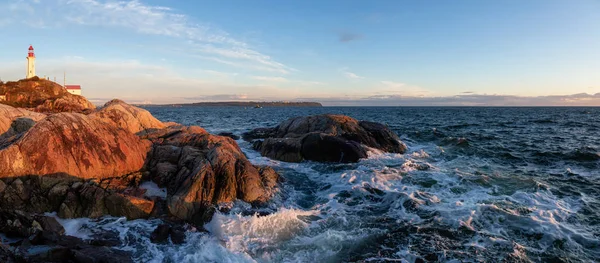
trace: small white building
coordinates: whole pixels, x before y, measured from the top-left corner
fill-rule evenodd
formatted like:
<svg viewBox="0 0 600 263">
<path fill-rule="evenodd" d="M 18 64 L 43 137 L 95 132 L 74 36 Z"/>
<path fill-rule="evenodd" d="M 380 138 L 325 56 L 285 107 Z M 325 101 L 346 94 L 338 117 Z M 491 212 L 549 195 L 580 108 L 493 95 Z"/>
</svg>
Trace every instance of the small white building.
<svg viewBox="0 0 600 263">
<path fill-rule="evenodd" d="M 66 90 L 70 93 L 76 95 L 81 95 L 81 86 L 79 85 L 65 85 Z"/>
</svg>

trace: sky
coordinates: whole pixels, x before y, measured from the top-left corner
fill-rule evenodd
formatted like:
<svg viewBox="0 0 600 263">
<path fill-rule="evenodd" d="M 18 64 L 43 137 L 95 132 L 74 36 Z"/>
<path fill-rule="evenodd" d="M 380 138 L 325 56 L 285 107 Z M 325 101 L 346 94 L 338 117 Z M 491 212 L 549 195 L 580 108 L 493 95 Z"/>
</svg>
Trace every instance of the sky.
<svg viewBox="0 0 600 263">
<path fill-rule="evenodd" d="M 600 105 L 600 0 L 510 0 L 496 1 L 462 0 L 448 1 L 418 0 L 325 0 L 282 1 L 274 0 L 177 0 L 0 0 L 0 78 L 4 81 L 22 79 L 25 75 L 27 49 L 31 43 L 35 47 L 37 75 L 62 83 L 65 71 L 67 84 L 80 84 L 84 95 L 97 104 L 116 97 L 132 103 L 173 103 L 205 101 L 262 100 L 319 101 L 326 105 L 409 106 L 464 105 L 515 106 L 522 105 Z"/>
</svg>

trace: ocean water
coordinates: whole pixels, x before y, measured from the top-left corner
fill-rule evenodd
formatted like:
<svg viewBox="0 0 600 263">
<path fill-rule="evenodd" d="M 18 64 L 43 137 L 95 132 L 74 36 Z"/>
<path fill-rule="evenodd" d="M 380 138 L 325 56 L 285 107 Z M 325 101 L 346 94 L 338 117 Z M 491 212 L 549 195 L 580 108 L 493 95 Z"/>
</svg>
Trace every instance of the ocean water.
<svg viewBox="0 0 600 263">
<path fill-rule="evenodd" d="M 121 249 L 133 251 L 137 262 L 460 262 L 600 262 L 600 108 L 566 108 L 372 107 L 276 108 L 250 109 L 235 107 L 202 107 L 194 108 L 147 107 L 149 111 L 160 120 L 200 126 L 214 133 L 226 131 L 240 134 L 253 128 L 273 126 L 290 117 L 327 113 L 344 114 L 358 119 L 385 123 L 398 134 L 410 150 L 405 154 L 389 154 L 373 151 L 368 158 L 354 164 L 285 163 L 262 157 L 243 141 L 237 141 L 253 164 L 273 166 L 286 179 L 277 195 L 261 213 L 269 215 L 257 216 L 248 204 L 237 202 L 229 213 L 218 213 L 205 227 L 209 233 L 192 228 L 187 233 L 187 243 L 180 245 L 150 243 L 149 236 L 160 220 L 141 220 L 129 221 L 119 218 L 61 220 L 69 234 L 87 238 L 100 231 L 113 231 L 123 242 Z M 153 195 L 165 195 L 161 190 L 151 184 L 146 186 Z"/>
</svg>

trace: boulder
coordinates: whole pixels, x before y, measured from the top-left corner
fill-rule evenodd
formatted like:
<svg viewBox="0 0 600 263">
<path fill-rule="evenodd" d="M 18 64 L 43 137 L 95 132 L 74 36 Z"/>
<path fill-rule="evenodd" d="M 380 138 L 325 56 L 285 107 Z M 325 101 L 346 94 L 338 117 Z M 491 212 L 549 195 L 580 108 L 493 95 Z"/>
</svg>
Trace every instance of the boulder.
<svg viewBox="0 0 600 263">
<path fill-rule="evenodd" d="M 309 160 L 321 162 L 340 162 L 344 163 L 357 162 L 362 158 L 366 158 L 370 147 L 387 152 L 396 153 L 404 153 L 406 148 L 397 135 L 386 126 L 382 124 L 365 121 L 359 121 L 350 117 L 341 115 L 316 115 L 312 116 L 291 118 L 272 128 L 263 128 L 255 129 L 242 135 L 245 140 L 253 142 L 254 148 L 262 153 L 261 155 L 274 159 L 289 162 L 300 162 L 304 160 Z"/>
<path fill-rule="evenodd" d="M 167 127 L 162 122 L 155 118 L 146 110 L 132 106 L 118 99 L 115 99 L 108 102 L 98 111 L 92 114 L 92 116 L 115 126 L 126 130 L 133 134 L 150 129 L 161 129 Z"/>
<path fill-rule="evenodd" d="M 0 177 L 11 177 L 27 175 L 42 175 L 60 173 L 64 173 L 72 176 L 89 179 L 103 179 L 128 174 L 139 171 L 143 166 L 151 145 L 149 141 L 141 139 L 128 131 L 117 128 L 95 118 L 81 114 L 69 113 L 59 113 L 47 117 L 39 122 L 20 138 L 4 149 L 0 149 Z"/>
<path fill-rule="evenodd" d="M 256 167 L 249 162 L 235 141 L 228 137 L 212 135 L 199 127 L 173 127 L 148 133 L 144 138 L 151 140 L 155 146 L 148 162 L 149 177 L 160 186 L 168 188 L 168 209 L 172 215 L 196 224 L 202 224 L 210 219 L 214 210 L 213 205 L 238 199 L 251 203 L 258 204 L 266 202 L 273 195 L 273 189 L 277 183 L 279 176 L 271 169 Z"/>
</svg>

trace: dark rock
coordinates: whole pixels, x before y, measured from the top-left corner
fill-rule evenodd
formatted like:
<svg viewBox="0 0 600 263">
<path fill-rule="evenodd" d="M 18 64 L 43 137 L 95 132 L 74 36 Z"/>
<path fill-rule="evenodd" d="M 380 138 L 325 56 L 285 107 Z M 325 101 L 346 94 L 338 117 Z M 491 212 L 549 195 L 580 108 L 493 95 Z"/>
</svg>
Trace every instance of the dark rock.
<svg viewBox="0 0 600 263">
<path fill-rule="evenodd" d="M 344 163 L 355 162 L 362 158 L 366 158 L 369 147 L 387 152 L 402 153 L 406 152 L 406 146 L 400 142 L 399 137 L 386 126 L 378 123 L 356 120 L 347 116 L 339 115 L 315 115 L 317 116 L 299 117 L 290 119 L 273 128 L 258 128 L 242 135 L 245 140 L 253 142 L 253 147 L 263 155 L 273 159 L 289 162 L 300 162 L 304 160 L 311 160 L 321 162 L 340 162 Z"/>
<path fill-rule="evenodd" d="M 150 239 L 152 243 L 164 243 L 168 240 L 171 228 L 172 227 L 166 224 L 160 224 L 151 234 Z"/>
<path fill-rule="evenodd" d="M 28 239 L 35 242 L 24 242 L 21 246 L 17 248 L 17 256 L 23 258 L 24 262 L 87 262 L 109 263 L 122 262 L 133 262 L 131 258 L 131 253 L 111 248 L 99 246 L 94 246 L 83 240 L 75 237 L 61 235 L 44 231 L 36 234 Z"/>
<path fill-rule="evenodd" d="M 0 244 L 0 262 L 5 263 L 15 263 L 17 262 L 14 254 L 12 250 L 7 246 L 1 243 Z"/>
<path fill-rule="evenodd" d="M 166 243 L 170 237 L 171 242 L 174 244 L 183 244 L 185 241 L 185 229 L 181 226 L 173 226 L 166 224 L 161 224 L 153 231 L 150 238 L 151 242 L 156 243 Z"/>
<path fill-rule="evenodd" d="M 183 244 L 185 241 L 185 237 L 186 237 L 184 228 L 180 226 L 175 226 L 170 229 L 170 237 L 173 244 Z"/>
<path fill-rule="evenodd" d="M 339 137 L 324 134 L 312 133 L 305 136 L 302 141 L 302 148 L 301 153 L 306 159 L 321 162 L 339 162 L 343 163 L 358 162 L 360 158 L 367 158 L 367 150 L 357 142 L 344 139 Z"/>
<path fill-rule="evenodd" d="M 241 137 L 230 132 L 222 132 L 217 135 L 222 136 L 223 136 L 231 138 L 234 140 L 239 140 L 240 138 Z"/>
<path fill-rule="evenodd" d="M 38 222 L 41 227 L 44 231 L 55 233 L 61 235 L 65 234 L 65 230 L 63 226 L 55 219 L 57 218 L 46 216 L 40 215 L 36 215 L 35 217 L 34 215 L 35 222 Z"/>
<path fill-rule="evenodd" d="M 88 247 L 78 250 L 73 250 L 73 261 L 77 263 L 123 263 L 134 262 L 131 257 L 131 253 L 129 252 L 113 249 L 105 247 Z"/>
</svg>

